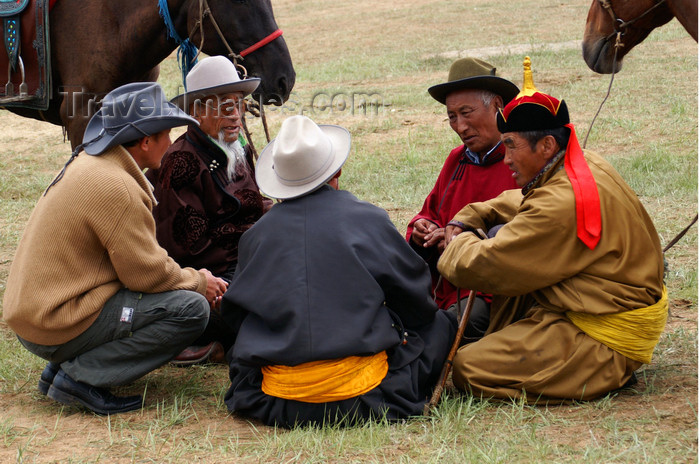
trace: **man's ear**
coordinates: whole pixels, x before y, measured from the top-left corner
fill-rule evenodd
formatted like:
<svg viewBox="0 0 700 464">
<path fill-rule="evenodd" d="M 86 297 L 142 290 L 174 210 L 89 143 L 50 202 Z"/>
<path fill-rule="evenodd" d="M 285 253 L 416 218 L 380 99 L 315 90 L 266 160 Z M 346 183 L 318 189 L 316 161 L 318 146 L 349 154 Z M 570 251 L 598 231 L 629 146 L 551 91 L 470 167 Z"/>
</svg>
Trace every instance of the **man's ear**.
<svg viewBox="0 0 700 464">
<path fill-rule="evenodd" d="M 190 105 L 190 110 L 189 114 L 196 120 L 201 123 L 202 120 L 201 115 L 203 111 L 206 112 L 206 105 L 202 104 L 201 100 L 198 99 Z"/>
<path fill-rule="evenodd" d="M 150 141 L 151 136 L 145 136 L 139 140 L 138 147 L 143 151 L 148 151 L 149 147 Z"/>
<path fill-rule="evenodd" d="M 500 95 L 496 95 L 493 99 L 492 102 L 495 106 L 496 110 L 501 109 L 505 106 L 504 105 L 502 97 Z"/>
<path fill-rule="evenodd" d="M 560 148 L 555 138 L 551 135 L 548 135 L 540 139 L 539 143 L 541 143 L 543 148 L 543 154 L 544 158 L 548 161 L 556 155 L 560 150 Z"/>
</svg>

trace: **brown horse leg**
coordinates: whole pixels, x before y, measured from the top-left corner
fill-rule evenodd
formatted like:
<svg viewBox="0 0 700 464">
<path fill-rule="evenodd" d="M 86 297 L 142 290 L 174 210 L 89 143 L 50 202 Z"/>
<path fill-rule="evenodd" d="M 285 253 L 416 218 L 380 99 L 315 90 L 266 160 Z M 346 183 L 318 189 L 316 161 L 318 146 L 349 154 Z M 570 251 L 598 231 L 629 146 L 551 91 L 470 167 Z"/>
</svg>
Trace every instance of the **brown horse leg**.
<svg viewBox="0 0 700 464">
<path fill-rule="evenodd" d="M 83 94 L 76 92 L 68 92 L 63 97 L 60 108 L 60 112 L 62 123 L 66 130 L 71 145 L 71 149 L 75 149 L 82 141 L 83 134 L 88 121 L 87 115 L 89 110 L 87 102 L 83 102 Z"/>
<path fill-rule="evenodd" d="M 158 77 L 159 77 L 160 65 L 157 65 L 152 69 L 146 72 L 141 80 L 145 82 L 153 82 L 157 81 Z"/>
<path fill-rule="evenodd" d="M 674 15 L 696 42 L 698 41 L 698 0 L 669 0 L 669 8 Z"/>
</svg>

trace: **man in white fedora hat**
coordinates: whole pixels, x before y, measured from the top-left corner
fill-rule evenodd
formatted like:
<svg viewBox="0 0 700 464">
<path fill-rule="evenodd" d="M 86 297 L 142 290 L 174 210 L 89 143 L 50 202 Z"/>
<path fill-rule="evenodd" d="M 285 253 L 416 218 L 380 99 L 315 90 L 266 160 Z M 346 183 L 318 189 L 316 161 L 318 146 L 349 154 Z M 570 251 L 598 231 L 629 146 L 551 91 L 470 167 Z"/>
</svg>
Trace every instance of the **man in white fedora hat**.
<svg viewBox="0 0 700 464">
<path fill-rule="evenodd" d="M 90 119 L 81 144 L 38 202 L 28 222 L 16 252 L 8 277 L 3 306 L 4 319 L 28 350 L 49 362 L 40 377 L 39 391 L 62 404 L 81 406 L 99 414 L 114 414 L 141 408 L 143 400 L 140 395 L 119 397 L 110 393 L 110 387 L 128 384 L 169 361 L 205 329 L 211 304 L 226 290 L 226 283 L 205 269 L 181 268 L 157 242 L 151 209 L 155 203 L 151 188 L 142 171 L 146 168 L 157 168 L 170 142 L 170 128 L 196 122 L 166 99 L 160 85 L 153 83 L 131 83 L 106 94 L 100 110 Z M 78 156 L 83 148 L 89 156 Z"/>
<path fill-rule="evenodd" d="M 228 282 L 232 278 L 237 260 L 239 237 L 271 206 L 272 201 L 261 196 L 255 181 L 251 150 L 243 146 L 244 140 L 241 134 L 244 97 L 254 91 L 259 84 L 260 78 L 240 79 L 233 62 L 222 56 L 212 56 L 199 61 L 186 77 L 186 91 L 171 101 L 190 114 L 199 124 L 190 124 L 186 133 L 177 139 L 165 155 L 161 168 L 149 171 L 147 176 L 155 188 L 155 195 L 159 203 L 154 209 L 158 241 L 181 266 L 205 267 Z M 185 365 L 208 361 L 223 361 L 224 354 L 233 344 L 233 335 L 215 311 L 203 335 L 173 360 L 174 364 Z"/>
<path fill-rule="evenodd" d="M 319 125 L 301 115 L 284 120 L 277 138 L 262 151 L 255 171 L 259 186 L 266 195 L 282 200 L 243 235 L 239 244 L 239 265 L 222 303 L 222 315 L 237 332 L 236 344 L 229 353 L 231 386 L 224 399 L 230 411 L 284 427 L 311 424 L 351 424 L 361 420 L 383 418 L 392 420 L 420 414 L 438 377 L 456 331 L 456 319 L 450 312 L 438 311 L 430 293 L 430 274 L 426 263 L 409 246 L 382 209 L 357 199 L 351 193 L 338 189 L 338 179 L 350 149 L 350 135 L 346 129 L 333 125 Z"/>
</svg>

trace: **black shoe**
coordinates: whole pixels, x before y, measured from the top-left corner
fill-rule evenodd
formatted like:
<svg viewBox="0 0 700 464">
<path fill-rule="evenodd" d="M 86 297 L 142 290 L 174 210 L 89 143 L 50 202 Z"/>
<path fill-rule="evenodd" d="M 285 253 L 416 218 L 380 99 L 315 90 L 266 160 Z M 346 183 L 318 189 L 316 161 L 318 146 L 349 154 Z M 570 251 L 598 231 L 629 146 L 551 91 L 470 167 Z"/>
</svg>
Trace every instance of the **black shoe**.
<svg viewBox="0 0 700 464">
<path fill-rule="evenodd" d="M 56 375 L 60 368 L 60 364 L 51 362 L 49 362 L 44 369 L 41 374 L 40 379 L 38 384 L 38 388 L 39 392 L 43 395 L 47 395 L 49 389 Z"/>
<path fill-rule="evenodd" d="M 638 379 L 635 372 L 633 372 L 631 376 L 627 381 L 621 388 L 629 388 L 634 386 L 638 383 Z"/>
<path fill-rule="evenodd" d="M 48 397 L 66 405 L 75 406 L 81 405 L 98 414 L 105 415 L 122 413 L 142 408 L 142 397 L 139 395 L 124 397 L 118 397 L 113 395 L 106 388 L 95 387 L 88 384 L 71 379 L 63 370 L 59 370 L 54 379 L 48 391 Z"/>
</svg>

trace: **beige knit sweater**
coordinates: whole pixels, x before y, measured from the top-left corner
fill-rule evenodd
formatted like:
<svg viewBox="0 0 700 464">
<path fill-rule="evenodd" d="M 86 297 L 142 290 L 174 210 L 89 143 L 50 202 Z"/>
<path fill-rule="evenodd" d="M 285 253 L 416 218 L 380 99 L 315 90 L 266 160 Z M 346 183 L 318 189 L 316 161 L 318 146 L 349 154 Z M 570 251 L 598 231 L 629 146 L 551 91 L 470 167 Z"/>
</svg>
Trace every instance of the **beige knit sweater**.
<svg viewBox="0 0 700 464">
<path fill-rule="evenodd" d="M 157 242 L 152 209 L 155 203 L 151 186 L 129 153 L 118 145 L 99 156 L 81 154 L 67 167 L 64 177 L 40 198 L 26 226 L 9 273 L 3 304 L 3 316 L 8 325 L 21 337 L 31 342 L 44 345 L 57 345 L 67 342 L 83 332 L 94 322 L 107 300 L 124 287 L 136 292 L 156 293 L 180 289 L 193 290 L 205 295 L 207 278 L 195 269 L 180 267 Z"/>
</svg>

